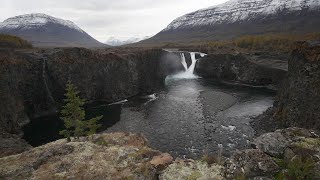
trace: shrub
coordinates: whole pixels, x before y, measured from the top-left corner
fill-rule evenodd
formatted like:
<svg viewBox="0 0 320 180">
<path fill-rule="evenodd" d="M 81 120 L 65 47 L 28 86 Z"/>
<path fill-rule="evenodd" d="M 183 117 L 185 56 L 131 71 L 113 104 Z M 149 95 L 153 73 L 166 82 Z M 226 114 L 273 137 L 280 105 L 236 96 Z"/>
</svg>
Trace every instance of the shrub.
<svg viewBox="0 0 320 180">
<path fill-rule="evenodd" d="M 9 48 L 32 48 L 32 45 L 27 41 L 19 37 L 10 35 L 2 34 L 0 34 L 0 47 Z"/>
<path fill-rule="evenodd" d="M 276 50 L 286 51 L 290 50 L 291 47 L 294 41 L 292 37 L 284 35 L 261 35 L 259 36 L 246 36 L 238 38 L 234 41 L 234 45 L 238 47 L 247 49 L 252 50 L 271 50 L 278 49 Z"/>
<path fill-rule="evenodd" d="M 281 172 L 276 175 L 275 179 L 280 180 L 290 179 L 291 180 L 312 180 L 316 178 L 317 176 L 317 172 L 315 172 L 315 163 L 313 159 L 311 158 L 306 158 L 308 157 L 302 158 L 301 156 L 297 156 L 293 159 L 282 168 L 285 168 L 286 170 Z"/>
<path fill-rule="evenodd" d="M 208 51 L 210 51 L 214 49 L 231 48 L 235 48 L 239 50 L 243 49 L 246 50 L 270 51 L 278 51 L 287 52 L 291 51 L 292 48 L 294 44 L 294 42 L 298 41 L 319 40 L 320 40 L 320 33 L 316 32 L 312 33 L 306 34 L 272 34 L 254 35 L 250 35 L 239 37 L 233 40 L 225 41 L 213 41 L 205 43 L 202 43 L 200 46 Z"/>
<path fill-rule="evenodd" d="M 311 180 L 315 178 L 315 174 L 314 170 L 315 166 L 315 162 L 310 158 L 306 158 L 296 157 L 298 158 L 294 158 L 288 165 L 288 173 L 289 177 L 294 178 L 298 180 L 302 179 Z"/>
<path fill-rule="evenodd" d="M 202 161 L 207 163 L 209 165 L 216 164 L 214 163 L 221 165 L 225 164 L 224 163 L 223 154 L 223 148 L 221 147 L 219 147 L 219 149 L 217 153 L 213 155 L 214 154 L 209 154 L 207 150 L 204 153 L 201 159 Z"/>
</svg>

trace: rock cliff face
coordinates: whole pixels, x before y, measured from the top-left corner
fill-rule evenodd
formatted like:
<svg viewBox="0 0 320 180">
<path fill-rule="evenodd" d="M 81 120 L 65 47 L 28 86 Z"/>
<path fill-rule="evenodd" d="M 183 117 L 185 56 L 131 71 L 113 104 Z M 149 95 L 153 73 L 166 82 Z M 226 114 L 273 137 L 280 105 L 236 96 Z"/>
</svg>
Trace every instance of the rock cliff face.
<svg viewBox="0 0 320 180">
<path fill-rule="evenodd" d="M 286 72 L 286 68 L 277 68 L 266 65 L 260 62 L 256 62 L 253 56 L 248 56 L 241 54 L 210 54 L 205 57 L 200 59 L 197 63 L 195 71 L 199 75 L 205 77 L 212 78 L 220 80 L 234 81 L 247 84 L 261 86 L 278 86 L 281 81 L 285 78 Z"/>
<path fill-rule="evenodd" d="M 282 125 L 287 126 L 297 126 L 320 130 L 320 103 L 319 105 L 320 99 L 320 42 L 302 42 L 297 44 L 295 50 L 293 51 L 291 59 L 289 61 L 289 72 L 287 77 L 283 84 L 281 89 L 278 95 L 274 106 L 275 120 Z"/>
<path fill-rule="evenodd" d="M 28 122 L 29 118 L 35 117 L 56 112 L 60 106 L 64 97 L 64 91 L 66 82 L 70 80 L 77 86 L 83 98 L 90 102 L 97 101 L 115 102 L 135 95 L 151 93 L 163 87 L 165 76 L 176 70 L 174 66 L 168 69 L 165 62 L 161 59 L 168 54 L 161 50 L 132 50 L 119 53 L 115 53 L 107 50 L 91 50 L 80 48 L 68 48 L 66 49 L 28 50 L 15 51 L 9 50 L 0 50 L 0 80 L 1 86 L 0 97 L 1 101 L 0 108 L 1 119 L 0 121 L 2 129 L 12 133 L 19 133 L 20 127 Z M 180 62 L 180 59 L 171 58 L 171 60 Z"/>
</svg>

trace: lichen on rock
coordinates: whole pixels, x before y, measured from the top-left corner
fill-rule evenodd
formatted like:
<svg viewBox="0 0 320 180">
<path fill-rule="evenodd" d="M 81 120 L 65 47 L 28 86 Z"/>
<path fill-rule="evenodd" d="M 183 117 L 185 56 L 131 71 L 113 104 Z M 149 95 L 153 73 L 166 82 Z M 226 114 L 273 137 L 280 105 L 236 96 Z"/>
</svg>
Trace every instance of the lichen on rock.
<svg viewBox="0 0 320 180">
<path fill-rule="evenodd" d="M 177 159 L 174 163 L 168 166 L 160 175 L 159 179 L 162 180 L 212 180 L 210 179 L 220 180 L 225 179 L 224 176 L 224 167 L 220 165 L 216 164 L 208 165 L 206 162 L 189 160 L 181 160 Z"/>
<path fill-rule="evenodd" d="M 259 149 L 272 156 L 277 157 L 282 157 L 286 148 L 294 143 L 299 143 L 297 142 L 304 143 L 300 140 L 306 138 L 310 140 L 311 141 L 318 136 L 313 130 L 309 130 L 301 128 L 292 127 L 292 128 L 283 129 L 277 130 L 274 132 L 266 133 L 254 139 L 253 144 L 254 145 Z"/>
<path fill-rule="evenodd" d="M 153 156 L 140 156 L 141 149 L 144 149 L 144 153 L 148 153 L 152 155 L 159 155 L 160 153 L 146 147 L 146 140 L 143 136 L 127 133 L 116 133 L 112 134 L 101 134 L 86 138 L 82 138 L 69 142 L 65 139 L 59 140 L 33 149 L 18 155 L 5 157 L 0 159 L 0 179 L 75 179 L 79 178 L 90 179 L 155 179 L 157 176 L 155 167 L 149 163 Z M 103 139 L 109 144 L 103 145 L 95 143 L 97 139 Z M 135 158 L 139 156 L 140 158 Z"/>
</svg>

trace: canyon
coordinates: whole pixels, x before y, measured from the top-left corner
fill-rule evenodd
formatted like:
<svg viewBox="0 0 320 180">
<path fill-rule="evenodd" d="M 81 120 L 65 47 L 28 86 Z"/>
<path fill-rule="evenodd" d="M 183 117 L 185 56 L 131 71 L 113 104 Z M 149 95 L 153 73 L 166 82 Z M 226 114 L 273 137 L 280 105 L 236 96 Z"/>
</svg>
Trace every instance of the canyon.
<svg viewBox="0 0 320 180">
<path fill-rule="evenodd" d="M 230 0 L 222 4 L 192 12 L 177 18 L 153 37 L 133 38 L 123 42 L 111 37 L 107 42 L 117 47 L 111 47 L 96 40 L 73 22 L 40 13 L 25 14 L 9 18 L 0 23 L 0 179 L 99 179 L 152 180 L 241 179 L 258 180 L 281 179 L 320 179 L 320 52 L 319 25 L 320 0 Z M 84 110 L 86 119 L 102 115 L 97 132 L 89 136 L 64 138 L 59 132 L 66 127 L 60 113 L 65 101 L 66 85 L 69 80 L 76 87 L 80 97 L 85 99 Z"/>
<path fill-rule="evenodd" d="M 93 144 L 87 138 L 82 141 L 75 140 L 70 143 L 60 140 L 33 149 L 21 136 L 23 126 L 29 123 L 31 119 L 57 113 L 62 103 L 65 83 L 70 79 L 74 82 L 88 102 L 103 101 L 110 103 L 136 96 L 143 96 L 158 92 L 167 87 L 166 83 L 171 81 L 168 77 L 182 79 L 181 83 L 192 83 L 192 79 L 202 77 L 227 84 L 231 83 L 233 87 L 240 86 L 252 86 L 251 88 L 266 88 L 275 90 L 279 92 L 274 103 L 265 114 L 253 121 L 262 125 L 266 122 L 279 125 L 275 128 L 284 128 L 294 125 L 308 128 L 313 127 L 316 131 L 299 129 L 281 131 L 290 143 L 310 143 L 310 139 L 317 142 L 316 127 L 316 118 L 309 118 L 318 116 L 317 112 L 310 108 L 304 110 L 304 103 L 296 103 L 297 94 L 291 93 L 304 91 L 305 97 L 298 102 L 311 98 L 316 101 L 306 101 L 306 103 L 314 103 L 313 107 L 316 108 L 317 95 L 311 92 L 317 91 L 317 66 L 319 55 L 319 42 L 311 43 L 298 43 L 289 60 L 288 70 L 284 64 L 285 60 L 280 60 L 273 55 L 260 53 L 248 54 L 240 53 L 224 54 L 206 54 L 163 50 L 159 49 L 116 49 L 92 50 L 80 48 L 15 50 L 1 49 L 1 84 L 5 85 L 0 94 L 2 102 L 1 113 L 1 149 L 2 155 L 1 162 L 11 164 L 18 161 L 29 153 L 37 155 L 52 151 L 52 155 L 43 157 L 45 162 L 52 162 L 55 157 L 62 155 L 67 158 L 85 155 L 78 149 L 80 145 L 90 149 L 103 144 L 100 137 L 108 137 L 119 136 L 112 133 L 122 129 L 121 124 L 132 121 L 133 115 L 129 113 L 129 119 L 113 127 L 105 134 L 97 135 Z M 248 168 L 247 177 L 267 176 L 279 172 L 279 167 L 269 155 L 268 143 L 276 143 L 279 130 L 274 133 L 275 139 L 270 140 L 269 135 L 259 132 L 260 128 L 254 125 L 255 130 L 262 135 L 258 138 L 253 136 L 248 145 L 244 146 L 241 152 L 235 153 L 230 149 L 226 148 L 224 153 L 229 152 L 224 164 L 207 167 L 203 164 L 185 160 L 168 161 L 159 169 L 150 163 L 154 158 L 167 157 L 161 152 L 149 149 L 151 156 L 141 155 L 147 158 L 142 162 L 138 162 L 141 166 L 147 166 L 148 172 L 153 174 L 143 174 L 147 180 L 158 176 L 156 172 L 163 173 L 159 177 L 171 177 L 173 172 L 179 172 L 175 166 L 192 166 L 196 169 L 202 167 L 209 168 L 212 173 L 209 177 L 218 177 L 223 179 L 222 172 L 228 172 L 229 176 L 234 177 L 238 172 L 237 168 Z M 1 177 L 15 177 L 20 174 L 23 178 L 28 175 L 10 172 L 24 169 L 33 162 L 39 164 L 32 159 L 19 167 L 12 166 L 4 171 L 0 171 Z M 216 97 L 215 102 L 222 98 L 225 104 L 228 97 L 225 93 L 215 94 L 200 87 L 202 97 Z M 227 131 L 241 132 L 239 124 L 234 127 L 227 124 L 221 124 L 219 133 Z M 207 100 L 208 104 L 203 107 L 209 118 L 216 112 L 214 104 Z M 126 148 L 129 146 L 122 144 L 114 145 L 107 139 L 107 153 L 114 153 L 115 147 Z M 137 146 L 130 143 L 136 142 L 135 135 L 129 135 L 130 141 L 125 142 L 132 145 L 123 151 L 135 153 L 129 148 Z M 253 164 L 261 161 L 265 162 L 268 169 L 256 170 Z M 167 99 L 162 100 L 162 93 L 158 94 L 160 109 L 165 107 L 160 103 L 170 103 Z M 69 176 L 79 175 L 76 169 L 81 168 L 81 164 L 73 171 L 66 171 Z M 216 108 L 218 113 L 231 105 L 226 104 Z M 150 145 L 156 148 L 160 143 L 151 138 Z M 217 144 L 212 142 L 210 154 L 220 150 L 213 147 Z M 67 146 L 74 150 L 68 152 L 59 152 Z M 147 149 L 145 141 L 138 149 Z M 252 166 L 248 167 L 242 160 L 250 161 Z M 142 177 L 139 173 L 126 176 Z M 249 149 L 252 143 L 256 145 L 256 149 Z M 120 135 L 119 142 L 128 135 Z M 196 75 L 190 76 L 190 72 L 194 70 Z M 44 167 L 46 164 L 40 163 L 37 167 Z M 184 97 L 185 101 L 190 103 L 189 98 Z M 23 153 L 17 156 L 8 156 L 8 155 Z M 231 133 L 223 136 L 236 136 Z M 123 113 L 131 109 L 122 109 Z M 42 177 L 41 173 L 33 176 Z M 174 158 L 180 154 L 173 153 Z M 300 86 L 302 82 L 306 83 L 313 82 Z M 29 172 L 38 169 L 30 168 Z M 283 117 L 291 117 L 289 121 Z M 291 110 L 283 111 L 284 107 Z M 188 91 L 174 91 L 188 93 Z M 303 115 L 310 112 L 310 116 Z M 317 158 L 315 154 L 310 158 Z M 266 132 L 273 131 L 267 128 Z M 201 169 L 200 174 L 205 175 Z M 272 58 L 274 63 L 269 63 Z M 309 80 L 299 81 L 305 78 Z M 283 87 L 283 84 L 291 85 Z M 287 136 L 289 132 L 294 134 Z M 196 149 L 190 149 L 193 153 Z M 294 149 L 295 154 L 299 151 Z M 300 122 L 301 117 L 304 123 Z M 310 138 L 305 142 L 305 138 Z M 232 169 L 233 165 L 237 169 Z M 167 120 L 163 119 L 163 123 Z M 304 137 L 300 137 L 302 133 Z"/>
</svg>

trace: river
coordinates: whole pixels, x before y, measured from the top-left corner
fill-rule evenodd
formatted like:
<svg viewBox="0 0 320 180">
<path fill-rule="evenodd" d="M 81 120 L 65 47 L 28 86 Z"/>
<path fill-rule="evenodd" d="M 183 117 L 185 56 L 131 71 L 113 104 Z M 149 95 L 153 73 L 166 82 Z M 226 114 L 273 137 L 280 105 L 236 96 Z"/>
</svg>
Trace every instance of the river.
<svg viewBox="0 0 320 180">
<path fill-rule="evenodd" d="M 189 67 L 185 66 L 185 62 L 184 56 L 180 56 L 185 67 L 185 72 L 166 77 L 166 88 L 152 95 L 141 97 L 135 97 L 118 103 L 110 104 L 97 103 L 87 106 L 88 117 L 103 115 L 101 132 L 128 132 L 141 133 L 145 135 L 149 141 L 151 147 L 158 150 L 169 153 L 176 157 L 187 158 L 199 158 L 205 153 L 216 153 L 222 151 L 226 156 L 231 151 L 238 149 L 244 149 L 248 147 L 255 133 L 249 123 L 256 117 L 272 106 L 275 92 L 264 88 L 243 86 L 203 79 L 193 74 L 194 66 L 196 62 L 194 54 L 191 54 L 192 59 L 192 63 Z M 51 116 L 49 117 L 35 119 L 28 125 L 24 129 L 25 134 L 24 138 L 32 145 L 36 146 L 61 138 L 58 133 L 64 126 L 57 116 Z"/>
</svg>

